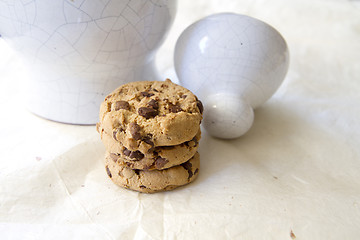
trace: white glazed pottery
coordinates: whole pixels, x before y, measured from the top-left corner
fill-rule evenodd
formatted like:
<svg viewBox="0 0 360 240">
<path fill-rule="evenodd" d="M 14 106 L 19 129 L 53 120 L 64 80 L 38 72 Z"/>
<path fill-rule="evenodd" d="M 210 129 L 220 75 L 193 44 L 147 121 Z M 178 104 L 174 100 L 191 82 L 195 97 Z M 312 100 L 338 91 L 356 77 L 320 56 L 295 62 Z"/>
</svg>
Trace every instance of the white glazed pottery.
<svg viewBox="0 0 360 240">
<path fill-rule="evenodd" d="M 79 124 L 95 124 L 98 120 L 98 113 L 100 104 L 108 93 L 123 83 L 140 80 L 156 80 L 156 72 L 153 66 L 153 58 L 155 51 L 160 45 L 174 18 L 176 9 L 176 1 L 172 0 L 67 0 L 35 0 L 31 1 L 13 0 L 0 0 L 0 34 L 12 48 L 16 50 L 28 69 L 26 82 L 27 104 L 30 111 L 45 118 L 66 123 Z"/>
<path fill-rule="evenodd" d="M 253 109 L 257 108 L 272 96 L 281 84 L 287 72 L 289 63 L 289 55 L 287 45 L 280 33 L 266 23 L 248 16 L 230 13 L 222 13 L 209 16 L 190 25 L 181 35 L 176 44 L 174 58 L 176 73 L 182 85 L 195 93 L 203 102 L 205 108 L 204 113 L 204 127 L 211 135 L 221 138 L 236 138 L 247 132 L 252 125 L 254 116 Z"/>
</svg>

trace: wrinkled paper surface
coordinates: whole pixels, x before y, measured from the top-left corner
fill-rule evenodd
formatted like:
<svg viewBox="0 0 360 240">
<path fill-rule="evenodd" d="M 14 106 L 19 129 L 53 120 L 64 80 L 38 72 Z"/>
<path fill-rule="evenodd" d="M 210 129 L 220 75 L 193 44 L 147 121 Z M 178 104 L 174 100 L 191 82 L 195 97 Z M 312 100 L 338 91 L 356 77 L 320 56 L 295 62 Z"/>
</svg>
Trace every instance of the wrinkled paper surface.
<svg viewBox="0 0 360 240">
<path fill-rule="evenodd" d="M 210 137 L 204 130 L 200 148 L 201 164 L 200 175 L 195 182 L 173 191 L 154 194 L 142 194 L 117 187 L 107 177 L 102 160 L 105 151 L 94 126 L 76 126 L 47 121 L 28 112 L 24 107 L 24 100 L 18 86 L 22 80 L 20 66 L 15 56 L 1 40 L 0 75 L 0 105 L 2 109 L 0 124 L 0 239 L 358 239 L 360 232 L 360 52 L 360 10 L 359 1 L 309 1 L 242 1 L 238 3 L 229 1 L 180 1 L 177 18 L 167 40 L 158 55 L 158 63 L 163 70 L 171 66 L 173 47 L 178 36 L 185 27 L 199 18 L 216 12 L 227 11 L 242 13 L 258 18 L 269 23 L 279 30 L 287 41 L 290 52 L 290 69 L 282 86 L 270 100 L 255 112 L 255 123 L 247 135 L 235 140 L 221 140 Z"/>
</svg>

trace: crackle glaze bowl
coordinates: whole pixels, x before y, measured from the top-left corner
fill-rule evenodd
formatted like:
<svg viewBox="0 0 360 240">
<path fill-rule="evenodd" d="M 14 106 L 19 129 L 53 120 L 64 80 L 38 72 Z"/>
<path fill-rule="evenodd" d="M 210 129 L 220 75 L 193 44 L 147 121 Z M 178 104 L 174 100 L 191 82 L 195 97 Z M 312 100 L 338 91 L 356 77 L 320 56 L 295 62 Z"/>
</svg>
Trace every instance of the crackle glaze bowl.
<svg viewBox="0 0 360 240">
<path fill-rule="evenodd" d="M 98 110 L 104 96 L 123 83 L 140 80 L 156 79 L 156 71 L 153 64 L 154 53 L 162 42 L 174 18 L 176 10 L 176 1 L 172 0 L 53 0 L 34 0 L 30 1 L 18 0 L 0 0 L 0 35 L 18 54 L 24 64 L 26 71 L 24 82 L 26 86 L 27 104 L 29 110 L 38 115 L 51 120 L 74 124 L 95 124 L 98 120 Z"/>
</svg>

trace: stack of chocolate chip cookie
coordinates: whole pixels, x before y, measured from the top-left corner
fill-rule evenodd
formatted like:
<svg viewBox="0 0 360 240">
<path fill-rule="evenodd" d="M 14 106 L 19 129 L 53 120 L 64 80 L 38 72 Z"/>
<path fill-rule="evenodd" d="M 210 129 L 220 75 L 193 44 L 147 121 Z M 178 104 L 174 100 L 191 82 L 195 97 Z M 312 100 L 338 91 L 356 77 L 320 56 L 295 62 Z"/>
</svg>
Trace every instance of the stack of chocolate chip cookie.
<svg viewBox="0 0 360 240">
<path fill-rule="evenodd" d="M 199 141 L 201 137 L 200 124 L 202 117 L 203 108 L 202 104 L 193 93 L 167 79 L 166 81 L 152 81 L 132 82 L 121 86 L 106 97 L 100 108 L 100 120 L 97 125 L 97 129 L 106 148 L 105 165 L 107 173 L 114 183 L 129 189 L 149 193 L 168 190 L 190 183 L 196 178 L 199 172 L 200 160 L 197 151 Z"/>
</svg>

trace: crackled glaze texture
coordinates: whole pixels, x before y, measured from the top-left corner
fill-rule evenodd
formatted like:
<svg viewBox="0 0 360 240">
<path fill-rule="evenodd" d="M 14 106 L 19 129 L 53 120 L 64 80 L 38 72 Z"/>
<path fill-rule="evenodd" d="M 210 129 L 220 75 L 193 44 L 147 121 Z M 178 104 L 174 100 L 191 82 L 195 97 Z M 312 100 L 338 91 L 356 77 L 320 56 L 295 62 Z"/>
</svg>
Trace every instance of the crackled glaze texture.
<svg viewBox="0 0 360 240">
<path fill-rule="evenodd" d="M 236 138 L 246 133 L 252 124 L 254 116 L 253 109 L 258 107 L 271 97 L 281 84 L 287 72 L 289 61 L 288 49 L 285 41 L 277 31 L 267 24 L 259 20 L 243 15 L 228 13 L 222 13 L 209 16 L 191 25 L 182 33 L 177 42 L 175 50 L 175 69 L 182 85 L 193 92 L 203 101 L 205 109 L 204 116 L 204 126 L 208 132 L 214 136 L 222 138 Z"/>
<path fill-rule="evenodd" d="M 155 0 L 56 0 L 49 1 L 39 0 L 0 0 L 0 34 L 19 54 L 29 71 L 28 75 L 26 91 L 28 95 L 27 105 L 32 112 L 49 119 L 62 122 L 77 124 L 95 124 L 98 119 L 98 110 L 101 102 L 107 94 L 120 85 L 129 81 L 146 80 L 153 80 L 156 76 L 156 72 L 153 67 L 153 55 L 161 43 L 174 17 L 177 1 Z"/>
</svg>

